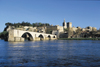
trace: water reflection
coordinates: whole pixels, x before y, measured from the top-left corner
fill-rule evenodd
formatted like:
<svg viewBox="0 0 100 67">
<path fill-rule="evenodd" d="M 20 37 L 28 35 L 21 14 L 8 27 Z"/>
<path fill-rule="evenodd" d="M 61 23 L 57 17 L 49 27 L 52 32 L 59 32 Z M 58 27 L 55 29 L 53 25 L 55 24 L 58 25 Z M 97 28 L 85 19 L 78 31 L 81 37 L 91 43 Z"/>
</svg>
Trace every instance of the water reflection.
<svg viewBox="0 0 100 67">
<path fill-rule="evenodd" d="M 19 66 L 23 66 L 27 67 L 31 66 L 36 67 L 36 66 L 40 67 L 38 66 L 46 67 L 50 66 L 52 67 L 57 66 L 62 67 L 79 66 L 99 66 L 100 64 L 100 51 L 99 53 L 100 49 L 99 50 L 100 46 L 100 44 L 99 46 L 100 42 L 99 41 L 87 40 L 58 40 L 60 41 L 57 40 L 53 41 L 43 41 L 27 42 L 18 42 L 14 43 L 16 42 L 11 43 L 2 41 L 0 41 L 2 44 L 0 44 L 0 66 L 14 66 L 12 67 Z"/>
<path fill-rule="evenodd" d="M 9 42 L 9 44 L 14 44 L 12 45 L 20 44 L 24 44 L 26 42 Z"/>
</svg>

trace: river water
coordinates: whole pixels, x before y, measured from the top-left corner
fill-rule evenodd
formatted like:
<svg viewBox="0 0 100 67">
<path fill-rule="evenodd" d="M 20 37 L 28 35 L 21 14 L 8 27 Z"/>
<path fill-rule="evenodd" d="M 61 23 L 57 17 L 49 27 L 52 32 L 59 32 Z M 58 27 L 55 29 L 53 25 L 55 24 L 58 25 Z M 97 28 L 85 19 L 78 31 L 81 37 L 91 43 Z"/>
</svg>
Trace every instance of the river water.
<svg viewBox="0 0 100 67">
<path fill-rule="evenodd" d="M 20 66 L 27 67 L 31 66 L 36 67 L 65 67 L 79 67 L 77 66 L 89 67 L 96 66 L 94 67 L 100 66 L 100 41 L 98 40 L 62 40 L 46 41 L 42 41 L 26 42 L 16 42 L 10 43 L 12 42 L 6 42 L 2 40 L 0 40 L 0 66 L 7 66 L 11 67 Z"/>
</svg>

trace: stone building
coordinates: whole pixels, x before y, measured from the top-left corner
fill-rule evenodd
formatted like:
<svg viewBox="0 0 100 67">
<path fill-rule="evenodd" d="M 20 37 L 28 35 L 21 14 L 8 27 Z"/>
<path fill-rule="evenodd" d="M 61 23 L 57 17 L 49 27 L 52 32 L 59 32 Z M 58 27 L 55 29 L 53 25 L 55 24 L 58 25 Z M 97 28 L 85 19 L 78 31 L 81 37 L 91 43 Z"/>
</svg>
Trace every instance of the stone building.
<svg viewBox="0 0 100 67">
<path fill-rule="evenodd" d="M 72 28 L 72 23 L 71 22 L 67 22 L 67 28 Z"/>
<path fill-rule="evenodd" d="M 37 27 L 37 32 L 44 33 L 46 33 L 46 27 Z"/>
<path fill-rule="evenodd" d="M 68 28 L 72 28 L 72 23 L 70 22 L 68 22 L 66 23 L 64 18 L 63 27 L 64 29 Z"/>
<path fill-rule="evenodd" d="M 67 25 L 64 18 L 63 27 L 65 30 L 67 27 Z"/>
<path fill-rule="evenodd" d="M 77 28 L 73 26 L 72 28 L 75 33 L 77 29 Z"/>
<path fill-rule="evenodd" d="M 45 27 L 20 26 L 22 27 L 16 28 L 14 26 L 10 26 L 5 28 L 6 31 L 12 30 L 11 29 L 18 29 L 18 30 L 23 30 L 23 31 L 40 32 L 40 33 L 49 33 L 49 34 L 57 35 L 58 39 L 59 37 L 65 37 L 65 38 L 68 37 L 69 38 L 73 36 L 76 36 L 76 34 L 78 29 L 81 29 L 81 32 L 83 32 L 82 34 L 84 34 L 84 32 L 91 32 L 91 31 L 97 31 L 97 29 L 94 27 L 89 26 L 85 28 L 81 28 L 81 27 L 75 27 L 74 26 L 72 27 L 72 22 L 66 22 L 65 19 L 64 20 L 62 24 L 62 26 L 56 25 L 53 26 L 52 24 L 51 26 L 45 26 Z M 65 31 L 65 30 L 67 30 Z M 66 32 L 67 31 L 67 32 Z"/>
<path fill-rule="evenodd" d="M 94 27 L 92 27 L 92 31 L 96 31 L 98 30 Z"/>
<path fill-rule="evenodd" d="M 4 31 L 8 31 L 12 29 L 16 29 L 15 28 L 14 26 L 6 26 L 8 27 L 4 28 Z"/>
<path fill-rule="evenodd" d="M 56 31 L 59 30 L 59 32 L 63 32 L 64 31 L 63 26 L 56 25 L 54 26 L 48 26 L 46 27 L 46 31 L 47 33 L 51 31 L 56 30 Z"/>
<path fill-rule="evenodd" d="M 90 26 L 89 26 L 85 28 L 85 31 L 89 31 L 88 32 L 92 31 L 92 27 Z"/>
</svg>

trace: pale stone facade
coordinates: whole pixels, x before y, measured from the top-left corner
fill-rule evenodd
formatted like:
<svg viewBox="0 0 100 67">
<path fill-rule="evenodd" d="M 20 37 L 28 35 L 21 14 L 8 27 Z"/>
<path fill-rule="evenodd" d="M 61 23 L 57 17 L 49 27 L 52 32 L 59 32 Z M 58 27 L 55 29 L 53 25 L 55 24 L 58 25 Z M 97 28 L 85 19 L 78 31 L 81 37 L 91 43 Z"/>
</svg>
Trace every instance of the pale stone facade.
<svg viewBox="0 0 100 67">
<path fill-rule="evenodd" d="M 77 28 L 76 27 L 72 27 L 73 31 L 76 32 Z"/>
<path fill-rule="evenodd" d="M 15 27 L 11 26 L 8 27 L 7 31 L 9 31 L 9 37 L 12 39 L 8 39 L 11 41 L 16 40 L 14 41 L 21 40 L 23 41 L 24 39 L 21 37 L 21 35 L 26 32 L 30 32 L 28 33 L 32 34 L 33 38 L 36 38 L 32 40 L 40 40 L 40 37 L 39 39 L 38 35 L 43 34 L 44 38 L 45 36 L 44 40 L 49 40 L 50 38 L 47 37 L 46 34 L 46 33 L 50 33 L 47 35 L 51 35 L 51 33 L 54 37 L 54 35 L 57 36 L 56 38 L 62 37 L 62 34 L 66 35 L 64 34 L 69 35 L 67 34 L 68 32 L 63 31 L 66 29 L 71 29 L 74 33 L 72 34 L 76 33 L 77 28 L 78 29 L 81 29 L 81 31 L 90 31 L 88 32 L 92 31 L 96 31 L 98 30 L 94 27 L 89 26 L 85 28 L 77 27 L 72 27 L 72 22 L 68 22 L 66 23 L 64 18 L 63 26 L 55 25 L 56 26 L 50 25 L 52 26 L 39 27 L 25 26 L 21 26 L 23 27 L 16 28 L 16 29 L 15 31 Z M 20 39 L 17 38 L 20 37 L 22 38 L 18 38 Z M 33 33 L 34 31 L 34 35 Z M 72 36 L 71 34 L 70 36 Z M 52 39 L 53 39 L 52 37 L 51 40 Z"/>
<path fill-rule="evenodd" d="M 72 28 L 72 23 L 70 22 L 67 23 L 67 28 Z"/>
<path fill-rule="evenodd" d="M 31 38 L 30 40 L 32 41 L 33 39 L 33 41 L 38 40 L 40 40 L 39 36 L 42 35 L 43 36 L 43 40 L 48 40 L 50 38 L 48 37 L 49 35 L 51 39 L 57 39 L 57 36 L 55 35 L 43 33 L 34 32 L 26 31 L 19 30 L 13 29 L 15 30 L 10 30 L 9 33 L 8 41 L 16 41 L 14 42 L 19 41 L 24 41 L 24 38 L 21 37 L 26 33 L 30 34 L 31 35 L 30 39 Z"/>
<path fill-rule="evenodd" d="M 63 27 L 65 30 L 67 27 L 67 25 L 64 18 Z"/>
</svg>

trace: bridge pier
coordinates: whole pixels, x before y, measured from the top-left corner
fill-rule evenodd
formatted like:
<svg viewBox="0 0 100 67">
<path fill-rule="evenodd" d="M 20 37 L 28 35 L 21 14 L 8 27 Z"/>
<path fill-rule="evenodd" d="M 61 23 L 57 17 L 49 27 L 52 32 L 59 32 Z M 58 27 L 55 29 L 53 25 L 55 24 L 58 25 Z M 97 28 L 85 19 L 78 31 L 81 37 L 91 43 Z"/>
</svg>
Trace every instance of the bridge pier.
<svg viewBox="0 0 100 67">
<path fill-rule="evenodd" d="M 35 41 L 40 41 L 40 38 L 39 37 L 35 37 L 34 40 Z"/>
<path fill-rule="evenodd" d="M 9 43 L 10 42 L 14 42 L 15 41 L 14 38 L 8 38 Z"/>
<path fill-rule="evenodd" d="M 11 42 L 24 42 L 26 40 L 24 38 L 20 37 L 16 37 L 12 38 L 9 38 L 8 41 Z M 56 40 L 58 38 L 51 38 L 45 37 L 45 40 L 44 38 L 36 37 L 33 39 L 35 40 L 31 39 L 30 40 L 30 41 L 34 41 L 47 40 Z"/>
<path fill-rule="evenodd" d="M 57 40 L 57 38 L 50 38 L 50 40 Z"/>
<path fill-rule="evenodd" d="M 46 37 L 45 38 L 35 37 L 33 41 L 37 41 L 44 40 L 52 40 L 50 38 Z"/>
<path fill-rule="evenodd" d="M 45 40 L 50 40 L 50 38 L 46 37 L 45 36 Z"/>
<path fill-rule="evenodd" d="M 25 39 L 21 37 L 15 37 L 13 38 L 9 38 L 8 41 L 13 42 L 24 42 Z"/>
</svg>

